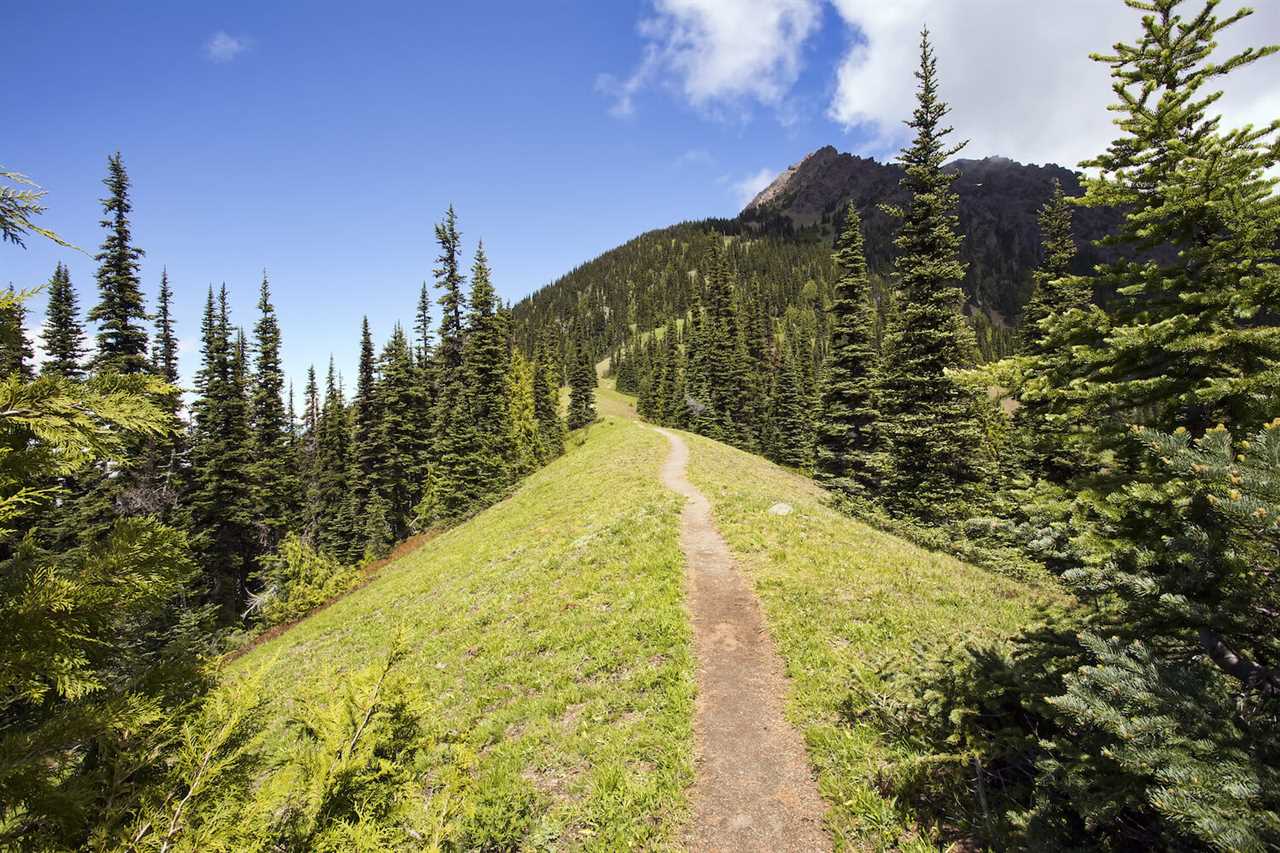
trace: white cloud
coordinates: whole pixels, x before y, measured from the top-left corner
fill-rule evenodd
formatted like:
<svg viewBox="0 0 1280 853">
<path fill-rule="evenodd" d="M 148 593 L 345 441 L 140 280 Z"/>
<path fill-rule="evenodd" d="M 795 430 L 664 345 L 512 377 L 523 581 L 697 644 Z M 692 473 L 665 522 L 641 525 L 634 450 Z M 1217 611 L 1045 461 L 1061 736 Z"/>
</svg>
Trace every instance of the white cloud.
<svg viewBox="0 0 1280 853">
<path fill-rule="evenodd" d="M 694 107 L 713 110 L 723 105 L 742 106 L 753 101 L 770 107 L 779 107 L 800 73 L 802 45 L 821 23 L 822 0 L 654 0 L 654 14 L 640 23 L 640 32 L 645 41 L 644 59 L 625 79 L 605 74 L 597 78 L 597 90 L 615 98 L 611 112 L 622 117 L 634 113 L 634 95 L 654 82 L 672 83 Z"/>
<path fill-rule="evenodd" d="M 715 158 L 708 150 L 701 148 L 687 149 L 676 159 L 674 164 L 676 168 L 710 166 L 715 163 Z"/>
<path fill-rule="evenodd" d="M 242 36 L 233 36 L 221 30 L 212 35 L 205 46 L 206 57 L 210 60 L 217 63 L 225 63 L 231 61 L 250 48 L 250 41 Z"/>
<path fill-rule="evenodd" d="M 1043 0 L 907 0 L 831 0 L 841 16 L 861 37 L 841 62 L 828 115 L 847 128 L 862 127 L 876 133 L 875 153 L 889 153 L 902 142 L 913 95 L 919 29 L 927 22 L 937 55 L 943 97 L 950 103 L 957 140 L 970 139 L 963 156 L 1003 155 L 1029 162 L 1055 162 L 1071 166 L 1103 149 L 1116 133 L 1106 107 L 1113 99 L 1107 67 L 1088 58 L 1089 52 L 1107 52 L 1116 41 L 1132 41 L 1140 30 L 1138 13 L 1115 0 L 1075 0 L 1066 4 Z M 1280 59 L 1271 59 L 1239 72 L 1226 79 L 1227 96 L 1220 102 L 1228 127 L 1250 121 L 1260 123 L 1280 115 L 1280 95 L 1272 85 Z M 1222 34 L 1223 51 L 1280 41 L 1280 4 L 1272 3 Z M 1237 0 L 1227 0 L 1223 12 L 1239 8 Z"/>
<path fill-rule="evenodd" d="M 740 207 L 744 207 L 774 180 L 779 173 L 775 170 L 765 167 L 741 179 L 731 183 L 731 187 L 737 198 Z"/>
</svg>

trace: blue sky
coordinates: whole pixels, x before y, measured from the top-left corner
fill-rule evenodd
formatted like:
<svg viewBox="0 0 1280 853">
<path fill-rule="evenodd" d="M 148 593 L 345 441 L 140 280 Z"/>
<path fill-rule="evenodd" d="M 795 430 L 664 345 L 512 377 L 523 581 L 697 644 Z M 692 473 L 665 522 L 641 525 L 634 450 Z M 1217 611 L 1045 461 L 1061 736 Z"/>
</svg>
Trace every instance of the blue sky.
<svg viewBox="0 0 1280 853">
<path fill-rule="evenodd" d="M 900 140 L 900 119 L 909 111 L 914 32 L 927 19 L 933 27 L 958 130 L 975 141 L 968 152 L 1073 163 L 1107 138 L 1106 77 L 1083 57 L 1133 30 L 1121 0 L 1083 0 L 1077 5 L 1017 0 L 903 0 L 889 13 L 873 0 L 565 0 L 501 3 L 385 2 L 358 9 L 347 3 L 90 3 L 47 0 L 6 9 L 6 84 L 0 91 L 0 112 L 10 120 L 0 164 L 30 175 L 49 191 L 43 223 L 92 253 L 100 243 L 99 203 L 107 154 L 120 150 L 133 181 L 134 237 L 147 254 L 142 275 L 150 297 L 166 265 L 175 290 L 185 376 L 196 369 L 198 313 L 208 285 L 229 285 L 238 322 L 250 326 L 262 269 L 268 270 L 283 325 L 286 367 L 299 384 L 307 364 L 324 365 L 332 352 L 350 377 L 361 315 L 368 315 L 377 338 L 384 340 L 397 318 L 409 322 L 420 283 L 433 267 L 432 225 L 452 202 L 469 248 L 483 237 L 501 295 L 515 300 L 577 265 L 645 230 L 692 218 L 734 215 L 751 190 L 821 144 L 884 157 Z M 0 281 L 25 287 L 44 282 L 58 259 L 68 262 L 84 308 L 95 302 L 92 259 L 33 240 L 26 251 L 0 246 Z M 1241 115 L 1280 115 L 1266 69 L 1240 100 Z M 1245 35 L 1280 41 L 1280 15 L 1268 8 Z M 43 300 L 34 301 L 33 326 L 43 318 Z"/>
<path fill-rule="evenodd" d="M 350 376 L 361 315 L 368 314 L 377 337 L 384 338 L 397 318 L 409 321 L 419 285 L 433 266 L 432 225 L 452 202 L 469 247 L 483 237 L 501 295 L 514 300 L 639 232 L 684 219 L 737 213 L 742 193 L 736 182 L 838 137 L 821 108 L 784 126 L 764 110 L 716 118 L 657 88 L 637 96 L 634 114 L 619 118 L 596 82 L 600 73 L 625 73 L 642 55 L 636 24 L 646 9 L 628 3 L 382 4 L 379 14 L 352 16 L 350 4 L 48 3 L 16 5 L 7 12 L 10 78 L 0 95 L 3 114 L 22 119 L 0 162 L 34 177 L 49 193 L 43 223 L 92 253 L 100 243 L 99 204 L 107 154 L 120 149 L 133 182 L 134 237 L 146 251 L 143 282 L 152 296 L 164 265 L 175 288 L 186 375 L 196 368 L 198 315 L 207 285 L 229 284 L 239 323 L 252 324 L 258 279 L 267 268 L 284 328 L 286 362 L 294 378 L 332 352 Z M 1 278 L 22 287 L 45 281 L 58 258 L 67 262 L 85 308 L 95 296 L 92 259 L 32 240 L 27 251 L 4 248 Z M 824 38 L 805 50 L 814 68 L 829 64 L 839 47 Z M 42 316 L 42 300 L 32 303 L 33 322 Z"/>
</svg>

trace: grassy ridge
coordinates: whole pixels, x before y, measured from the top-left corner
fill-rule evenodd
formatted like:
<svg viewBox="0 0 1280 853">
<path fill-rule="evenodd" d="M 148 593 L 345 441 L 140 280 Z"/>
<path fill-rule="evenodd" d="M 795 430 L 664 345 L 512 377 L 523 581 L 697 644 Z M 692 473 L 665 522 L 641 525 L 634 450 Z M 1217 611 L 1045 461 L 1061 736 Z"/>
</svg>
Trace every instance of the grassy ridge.
<svg viewBox="0 0 1280 853">
<path fill-rule="evenodd" d="M 664 439 L 632 422 L 608 419 L 590 428 L 587 442 L 571 439 L 568 455 L 530 477 L 514 496 L 396 562 L 372 583 L 240 659 L 234 666 L 244 672 L 264 665 L 276 719 L 283 720 L 304 704 L 325 702 L 343 677 L 380 659 L 398 628 L 408 637 L 406 670 L 424 705 L 429 744 L 423 775 L 424 809 L 437 814 L 431 803 L 449 802 L 448 820 L 437 828 L 447 845 L 613 849 L 668 846 L 687 811 L 686 791 L 692 778 L 692 667 L 689 628 L 683 604 L 683 560 L 677 543 L 679 500 L 658 485 L 657 467 L 667 451 Z"/>
<path fill-rule="evenodd" d="M 825 505 L 823 491 L 811 481 L 756 457 L 694 435 L 685 434 L 690 447 L 689 478 L 711 501 L 717 526 L 753 582 L 794 686 L 787 712 L 804 733 L 811 760 L 819 771 L 820 790 L 832 807 L 827 819 L 839 847 L 935 850 L 938 843 L 918 828 L 909 809 L 882 796 L 875 786 L 877 770 L 886 763 L 911 757 L 869 725 L 840 723 L 841 705 L 857 713 L 856 684 L 880 690 L 879 666 L 917 667 L 926 648 L 987 634 L 1009 634 L 1030 620 L 1042 592 L 920 548 L 860 524 Z M 769 514 L 769 508 L 780 501 L 794 508 L 788 515 Z"/>
</svg>

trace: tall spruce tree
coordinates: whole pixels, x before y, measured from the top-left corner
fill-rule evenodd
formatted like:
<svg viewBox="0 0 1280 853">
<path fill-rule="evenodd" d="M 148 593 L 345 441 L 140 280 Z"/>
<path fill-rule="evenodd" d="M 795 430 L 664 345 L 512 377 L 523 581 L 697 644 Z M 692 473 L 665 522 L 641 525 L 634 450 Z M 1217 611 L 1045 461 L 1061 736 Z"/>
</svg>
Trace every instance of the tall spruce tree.
<svg viewBox="0 0 1280 853">
<path fill-rule="evenodd" d="M 972 366 L 977 356 L 973 330 L 962 316 L 964 263 L 959 260 L 957 198 L 951 186 L 955 175 L 941 168 L 963 145 L 949 146 L 944 139 L 953 131 L 941 123 L 950 110 L 939 96 L 936 60 L 926 29 L 921 35 L 916 108 L 909 124 L 916 136 L 899 157 L 905 173 L 901 183 L 910 196 L 895 243 L 898 253 L 894 264 L 900 280 L 895 322 L 886 335 L 886 351 L 877 390 L 889 463 L 880 497 L 891 510 L 926 520 L 958 519 L 966 514 L 971 499 L 983 478 L 984 432 L 973 394 L 946 374 L 947 369 Z"/>
<path fill-rule="evenodd" d="M 846 209 L 844 225 L 833 256 L 840 275 L 836 282 L 831 307 L 831 340 L 824 368 L 820 408 L 816 427 L 815 472 L 820 481 L 849 495 L 872 496 L 879 484 L 881 464 L 877 431 L 880 416 L 876 402 L 876 385 L 879 362 L 876 338 L 876 308 L 873 302 L 864 253 L 861 221 L 855 204 L 851 202 Z"/>
<path fill-rule="evenodd" d="M 96 351 L 93 360 L 93 367 L 96 372 L 140 373 L 148 370 L 148 337 L 145 325 L 147 316 L 139 278 L 140 260 L 145 252 L 133 245 L 129 218 L 132 208 L 129 196 L 130 182 L 118 152 L 108 159 L 108 176 L 103 180 L 109 191 L 109 197 L 102 200 L 104 216 L 100 223 L 108 232 L 100 251 L 95 257 L 99 264 L 97 275 L 99 301 L 89 313 L 88 319 L 98 324 Z"/>
<path fill-rule="evenodd" d="M 272 303 L 268 278 L 264 271 L 257 308 L 260 315 L 253 329 L 255 361 L 252 385 L 252 438 L 253 460 L 251 474 L 260 546 L 264 553 L 274 551 L 288 528 L 291 502 L 289 445 L 292 432 L 292 423 L 285 410 L 283 397 L 284 377 L 281 359 L 281 332 L 275 309 Z"/>
<path fill-rule="evenodd" d="M 84 375 L 83 363 L 87 352 L 85 331 L 79 315 L 78 300 L 66 266 L 59 261 L 50 280 L 46 319 L 42 332 L 45 359 L 41 367 L 41 375 L 60 375 L 73 380 L 82 379 Z"/>
</svg>

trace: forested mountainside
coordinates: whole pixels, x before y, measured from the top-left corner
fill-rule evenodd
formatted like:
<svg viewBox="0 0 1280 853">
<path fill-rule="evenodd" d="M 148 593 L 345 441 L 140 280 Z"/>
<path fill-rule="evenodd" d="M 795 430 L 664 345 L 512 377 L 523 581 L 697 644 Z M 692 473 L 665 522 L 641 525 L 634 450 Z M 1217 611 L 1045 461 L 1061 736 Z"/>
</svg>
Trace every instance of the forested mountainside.
<svg viewBox="0 0 1280 853">
<path fill-rule="evenodd" d="M 893 270 L 895 219 L 881 205 L 903 205 L 902 167 L 844 153 L 827 145 L 785 171 L 745 207 L 738 218 L 687 222 L 643 234 L 579 267 L 514 306 L 515 319 L 526 329 L 539 328 L 548 320 L 566 323 L 581 315 L 600 354 L 624 342 L 630 331 L 653 329 L 686 313 L 697 271 L 716 235 L 738 237 L 730 259 L 748 298 L 776 319 L 804 299 L 826 305 L 831 283 L 830 244 L 842 226 L 845 206 L 853 200 L 862 217 L 868 265 L 874 276 L 889 276 Z M 956 160 L 945 168 L 955 176 L 963 259 L 969 263 L 963 285 L 971 313 L 986 315 L 978 320 L 980 339 L 988 320 L 997 328 L 1015 326 L 1031 290 L 1031 272 L 1042 257 L 1037 212 L 1050 197 L 1055 179 L 1069 197 L 1081 194 L 1078 174 L 1061 166 L 1024 164 L 992 156 L 981 160 Z M 1076 209 L 1072 224 L 1078 248 L 1072 271 L 1083 274 L 1115 254 L 1093 243 L 1116 227 L 1121 214 L 1105 207 Z"/>
</svg>

